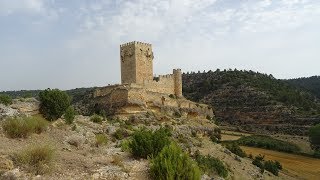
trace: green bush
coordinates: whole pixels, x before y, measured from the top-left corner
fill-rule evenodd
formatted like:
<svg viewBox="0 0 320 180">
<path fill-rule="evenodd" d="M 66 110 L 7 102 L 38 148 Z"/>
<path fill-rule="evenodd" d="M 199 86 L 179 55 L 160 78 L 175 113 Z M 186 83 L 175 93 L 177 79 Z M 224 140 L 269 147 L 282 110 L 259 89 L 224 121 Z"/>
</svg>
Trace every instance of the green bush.
<svg viewBox="0 0 320 180">
<path fill-rule="evenodd" d="M 265 170 L 266 170 L 272 173 L 277 176 L 278 176 L 279 171 L 279 167 L 278 167 L 277 163 L 276 163 L 273 161 L 267 160 L 269 161 L 266 161 L 264 162 L 264 166 Z"/>
<path fill-rule="evenodd" d="M 260 169 L 263 174 L 264 170 L 264 166 L 263 162 L 264 156 L 258 155 L 260 156 L 256 156 L 253 161 L 252 164 L 260 168 Z"/>
<path fill-rule="evenodd" d="M 318 158 L 320 158 L 320 151 L 315 151 L 313 155 L 313 157 Z"/>
<path fill-rule="evenodd" d="M 221 130 L 219 128 L 215 128 L 213 132 L 211 132 L 210 137 L 211 141 L 216 142 L 216 143 L 220 142 L 221 138 Z"/>
<path fill-rule="evenodd" d="M 174 94 L 170 94 L 169 97 L 173 99 L 177 98 L 176 97 Z"/>
<path fill-rule="evenodd" d="M 237 143 L 228 143 L 227 145 L 226 143 L 226 148 L 229 150 L 233 153 L 241 157 L 245 157 L 247 156 L 246 154 L 240 147 Z"/>
<path fill-rule="evenodd" d="M 120 128 L 118 129 L 117 129 L 115 133 L 113 135 L 116 139 L 121 140 L 129 136 L 129 133 L 124 128 Z"/>
<path fill-rule="evenodd" d="M 5 94 L 0 94 L 0 104 L 3 104 L 7 106 L 8 105 L 12 104 L 12 98 L 9 96 Z"/>
<path fill-rule="evenodd" d="M 260 168 L 261 172 L 265 172 L 263 171 L 266 170 L 277 176 L 278 176 L 279 171 L 282 170 L 282 166 L 279 161 L 275 161 L 267 160 L 269 161 L 264 161 L 264 156 L 260 155 L 255 157 L 252 163 L 253 164 Z"/>
<path fill-rule="evenodd" d="M 315 126 L 314 126 L 309 129 L 309 138 L 311 145 L 312 149 L 314 149 L 316 151 L 320 151 L 320 124 L 319 124 Z"/>
<path fill-rule="evenodd" d="M 273 150 L 291 153 L 298 152 L 300 151 L 300 149 L 297 145 L 287 142 L 275 139 L 268 136 L 258 135 L 254 135 L 250 136 L 242 137 L 236 142 L 239 143 L 241 145 L 263 148 Z"/>
<path fill-rule="evenodd" d="M 131 150 L 129 146 L 130 142 L 129 140 L 125 140 L 121 141 L 121 142 L 120 146 L 122 151 L 125 152 L 130 152 Z"/>
<path fill-rule="evenodd" d="M 8 119 L 4 122 L 2 126 L 5 132 L 9 137 L 14 138 L 25 138 L 29 136 L 30 134 L 34 133 L 38 133 L 38 134 L 42 132 L 47 128 L 48 124 L 48 122 L 42 118 L 38 117 L 27 117 L 23 118 L 12 118 Z"/>
<path fill-rule="evenodd" d="M 154 132 L 150 131 L 151 130 L 142 129 L 138 131 L 134 132 L 131 142 L 130 141 L 129 146 L 134 156 L 139 157 L 146 158 L 149 156 L 153 157 L 157 155 L 163 148 L 165 146 L 170 144 L 170 140 L 169 137 L 170 133 L 168 129 L 164 128 L 160 128 L 160 129 Z"/>
<path fill-rule="evenodd" d="M 51 170 L 50 166 L 52 165 L 52 161 L 54 156 L 54 150 L 50 147 L 46 145 L 44 146 L 31 146 L 27 148 L 16 154 L 15 155 L 15 161 L 19 164 L 25 166 L 30 171 L 36 174 L 36 175 L 40 174 L 44 174 L 50 171 Z"/>
<path fill-rule="evenodd" d="M 71 106 L 69 106 L 66 110 L 65 114 L 64 115 L 65 122 L 68 124 L 72 124 L 74 120 L 75 116 L 75 111 L 73 107 Z"/>
<path fill-rule="evenodd" d="M 44 116 L 47 119 L 51 121 L 55 120 L 59 118 L 65 113 L 71 102 L 70 98 L 67 93 L 64 92 L 57 89 L 47 89 L 43 91 L 42 90 L 39 94 L 40 102 L 40 111 Z"/>
<path fill-rule="evenodd" d="M 228 171 L 225 165 L 219 159 L 209 156 L 211 155 L 204 156 L 200 155 L 199 151 L 196 151 L 195 158 L 200 168 L 206 173 L 210 175 L 212 175 L 216 173 L 220 176 L 226 178 L 228 175 Z"/>
<path fill-rule="evenodd" d="M 90 117 L 90 121 L 94 122 L 95 123 L 102 123 L 103 119 L 102 117 L 96 114 L 94 114 L 94 115 Z"/>
<path fill-rule="evenodd" d="M 156 180 L 192 180 L 200 180 L 201 174 L 201 172 L 199 168 L 187 154 L 182 151 L 182 149 L 172 142 L 169 146 L 165 146 L 161 151 L 155 158 L 151 159 L 151 164 L 150 168 L 151 176 Z"/>
<path fill-rule="evenodd" d="M 108 140 L 108 138 L 103 134 L 96 134 L 95 138 L 96 136 L 96 146 L 99 147 L 99 146 L 107 144 Z"/>
</svg>

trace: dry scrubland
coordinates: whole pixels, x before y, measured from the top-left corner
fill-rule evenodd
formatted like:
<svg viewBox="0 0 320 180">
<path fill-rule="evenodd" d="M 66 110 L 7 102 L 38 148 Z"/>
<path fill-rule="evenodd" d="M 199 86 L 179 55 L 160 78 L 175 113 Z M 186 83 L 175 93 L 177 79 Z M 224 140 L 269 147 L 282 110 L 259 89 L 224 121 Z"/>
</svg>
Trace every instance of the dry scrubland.
<svg viewBox="0 0 320 180">
<path fill-rule="evenodd" d="M 199 150 L 201 155 L 208 155 L 221 161 L 227 169 L 228 175 L 224 179 L 297 179 L 296 174 L 287 172 L 285 163 L 284 162 L 285 173 L 280 172 L 279 176 L 275 176 L 269 172 L 261 173 L 260 169 L 252 164 L 252 160 L 248 158 L 242 158 L 232 153 L 220 144 L 212 141 L 211 133 L 218 128 L 210 119 L 191 119 L 172 116 L 157 112 L 151 111 L 145 114 L 138 114 L 129 117 L 129 120 L 121 120 L 115 117 L 111 118 L 95 120 L 99 116 L 77 116 L 72 124 L 67 124 L 65 120 L 61 118 L 53 122 L 47 122 L 46 128 L 39 130 L 38 126 L 43 126 L 32 122 L 32 126 L 28 127 L 27 135 L 22 137 L 18 136 L 14 136 L 10 137 L 1 126 L 9 120 L 2 117 L 0 123 L 0 178 L 5 179 L 116 179 L 130 180 L 137 179 L 152 179 L 149 174 L 150 170 L 150 161 L 147 159 L 134 158 L 128 150 L 128 142 L 133 132 L 143 127 L 151 130 L 155 130 L 165 126 L 172 129 L 172 134 L 171 139 L 177 143 L 187 154 L 194 158 L 194 154 Z M 5 116 L 26 115 L 31 115 L 25 112 L 33 114 L 38 114 L 36 108 L 37 103 L 32 103 L 36 106 L 30 106 L 23 103 L 14 111 L 10 108 L 17 105 L 15 103 L 10 107 L 3 108 Z M 221 179 L 217 172 L 210 174 L 203 174 L 202 180 L 217 179 Z M 230 138 L 251 135 L 241 133 L 231 132 L 224 132 Z M 40 159 L 31 158 L 36 154 Z M 35 150 L 30 147 L 43 147 Z M 41 163 L 35 163 L 38 159 Z"/>
</svg>

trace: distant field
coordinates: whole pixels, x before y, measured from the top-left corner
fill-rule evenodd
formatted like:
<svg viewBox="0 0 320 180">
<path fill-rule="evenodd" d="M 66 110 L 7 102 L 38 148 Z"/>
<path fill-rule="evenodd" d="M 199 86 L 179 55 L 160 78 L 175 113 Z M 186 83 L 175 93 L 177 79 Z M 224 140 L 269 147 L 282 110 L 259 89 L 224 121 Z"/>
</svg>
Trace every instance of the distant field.
<svg viewBox="0 0 320 180">
<path fill-rule="evenodd" d="M 317 159 L 304 156 L 297 155 L 286 153 L 263 149 L 250 147 L 242 146 L 241 147 L 247 154 L 251 154 L 255 156 L 260 154 L 265 155 L 265 159 L 270 160 L 276 160 L 280 162 L 283 166 L 284 169 L 283 172 L 289 175 L 294 176 L 305 179 L 310 179 L 319 180 L 320 176 L 320 159 Z"/>
<path fill-rule="evenodd" d="M 221 134 L 222 138 L 221 136 L 221 141 L 233 141 L 237 140 L 243 136 L 249 136 L 252 134 L 238 132 L 232 131 L 230 131 L 222 130 Z"/>
</svg>

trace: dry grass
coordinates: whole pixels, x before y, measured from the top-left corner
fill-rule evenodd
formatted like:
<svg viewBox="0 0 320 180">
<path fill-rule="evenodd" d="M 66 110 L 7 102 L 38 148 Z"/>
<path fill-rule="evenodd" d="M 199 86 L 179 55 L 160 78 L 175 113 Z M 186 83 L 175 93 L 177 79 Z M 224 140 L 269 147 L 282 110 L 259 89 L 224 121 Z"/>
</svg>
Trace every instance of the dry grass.
<svg viewBox="0 0 320 180">
<path fill-rule="evenodd" d="M 50 172 L 53 158 L 54 154 L 54 150 L 49 146 L 47 145 L 43 145 L 45 146 L 38 146 L 28 147 L 20 152 L 14 155 L 16 163 L 21 165 L 31 172 L 37 175 L 38 174 L 44 174 Z"/>
<path fill-rule="evenodd" d="M 116 165 L 123 168 L 124 166 L 123 161 L 123 157 L 119 155 L 113 155 L 112 158 L 112 164 Z"/>
<path fill-rule="evenodd" d="M 301 178 L 308 179 L 319 179 L 320 175 L 320 159 L 317 159 L 309 157 L 291 154 L 280 152 L 269 150 L 262 149 L 258 148 L 248 147 L 242 146 L 241 148 L 248 154 L 253 154 L 251 155 L 255 156 L 260 154 L 265 155 L 265 159 L 270 160 L 275 160 L 279 161 L 282 165 L 284 169 L 283 172 L 289 175 L 294 176 Z"/>
<path fill-rule="evenodd" d="M 107 135 L 101 134 L 97 134 L 96 137 L 96 145 L 97 147 L 107 144 L 108 140 L 109 139 L 105 136 Z"/>
<path fill-rule="evenodd" d="M 221 141 L 235 141 L 241 138 L 242 136 L 231 135 L 225 134 L 221 134 Z"/>
<path fill-rule="evenodd" d="M 9 137 L 14 138 L 25 138 L 29 136 L 30 134 L 35 133 L 39 134 L 44 131 L 47 127 L 48 126 L 48 122 L 44 119 L 40 117 L 28 117 L 20 118 L 16 117 L 18 118 L 10 118 L 5 121 L 2 126 L 5 132 Z"/>
</svg>

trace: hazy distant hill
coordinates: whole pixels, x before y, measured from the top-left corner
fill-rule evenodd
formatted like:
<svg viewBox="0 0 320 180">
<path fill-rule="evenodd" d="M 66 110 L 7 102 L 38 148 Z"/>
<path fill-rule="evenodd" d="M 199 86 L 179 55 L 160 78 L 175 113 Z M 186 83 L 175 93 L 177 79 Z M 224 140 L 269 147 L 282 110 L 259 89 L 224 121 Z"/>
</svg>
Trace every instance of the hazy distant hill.
<svg viewBox="0 0 320 180">
<path fill-rule="evenodd" d="M 205 73 L 195 73 L 183 74 L 183 88 L 184 96 L 192 100 L 209 104 L 213 106 L 217 118 L 222 124 L 229 125 L 233 125 L 251 131 L 262 131 L 266 130 L 296 134 L 302 134 L 306 132 L 307 126 L 320 122 L 320 104 L 316 96 L 306 90 L 305 91 L 292 85 L 285 81 L 276 79 L 272 76 L 251 71 L 225 70 L 223 71 L 217 70 L 214 72 L 210 71 Z"/>
<path fill-rule="evenodd" d="M 315 95 L 316 95 L 319 100 L 320 98 L 320 76 L 311 76 L 313 77 L 301 78 L 287 80 L 287 82 L 299 88 L 307 90 L 311 92 Z"/>
<path fill-rule="evenodd" d="M 0 94 L 6 94 L 12 97 L 13 98 L 18 98 L 28 96 L 36 97 L 37 99 L 39 92 L 43 91 L 41 90 L 21 90 L 19 91 L 8 91 L 0 92 Z M 65 91 L 71 96 L 73 101 L 77 101 L 81 100 L 81 98 L 89 92 L 96 88 L 94 87 L 90 88 L 79 88 L 68 90 Z"/>
</svg>

